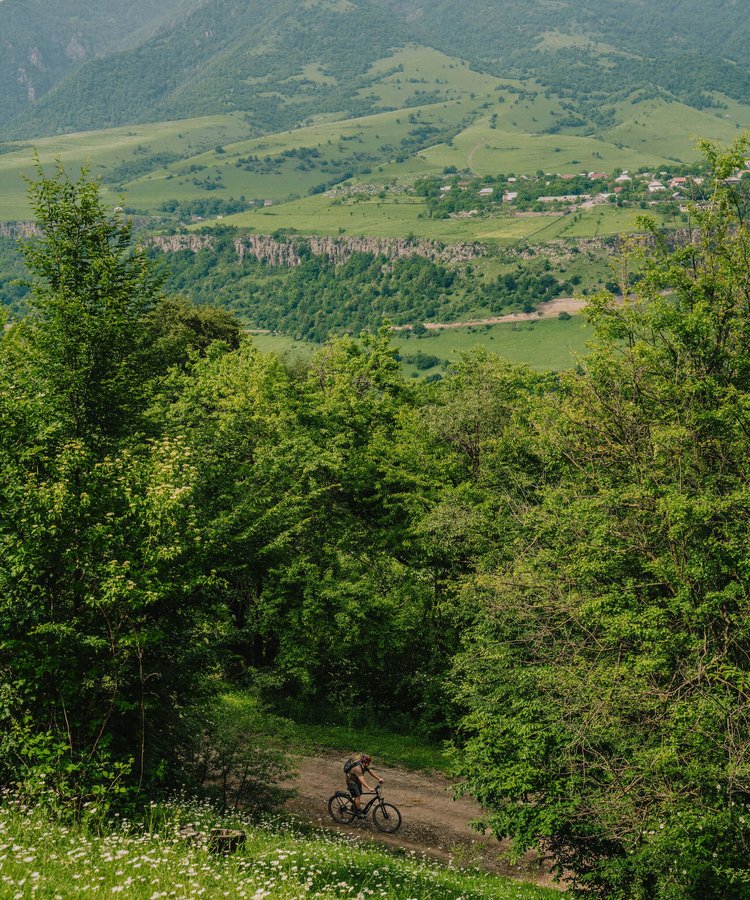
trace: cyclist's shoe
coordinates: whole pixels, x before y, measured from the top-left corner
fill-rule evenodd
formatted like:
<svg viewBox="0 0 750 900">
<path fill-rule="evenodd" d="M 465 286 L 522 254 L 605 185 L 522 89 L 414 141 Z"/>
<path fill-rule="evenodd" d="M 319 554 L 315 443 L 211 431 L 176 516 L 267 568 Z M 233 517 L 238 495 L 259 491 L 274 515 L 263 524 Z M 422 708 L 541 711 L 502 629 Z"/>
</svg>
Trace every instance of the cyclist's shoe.
<svg viewBox="0 0 750 900">
<path fill-rule="evenodd" d="M 356 818 L 362 819 L 366 819 L 367 817 L 367 813 L 363 812 L 357 812 L 356 814 Z"/>
</svg>

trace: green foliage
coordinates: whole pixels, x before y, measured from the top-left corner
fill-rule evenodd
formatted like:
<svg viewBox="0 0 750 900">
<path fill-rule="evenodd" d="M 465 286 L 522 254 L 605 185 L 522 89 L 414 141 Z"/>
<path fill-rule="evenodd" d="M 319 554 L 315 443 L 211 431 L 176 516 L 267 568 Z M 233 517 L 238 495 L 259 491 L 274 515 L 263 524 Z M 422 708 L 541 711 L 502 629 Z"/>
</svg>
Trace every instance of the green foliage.
<svg viewBox="0 0 750 900">
<path fill-rule="evenodd" d="M 486 825 L 521 851 L 536 844 L 550 853 L 580 894 L 649 900 L 748 896 L 750 840 L 748 566 L 750 364 L 748 182 L 728 178 L 747 156 L 747 140 L 726 151 L 704 147 L 714 180 L 690 215 L 696 226 L 690 240 L 676 240 L 648 219 L 636 264 L 638 296 L 622 304 L 605 291 L 590 304 L 596 337 L 590 355 L 574 373 L 537 373 L 478 350 L 455 359 L 435 384 L 402 380 L 390 329 L 332 339 L 303 364 L 260 353 L 224 313 L 164 297 L 145 254 L 131 249 L 127 227 L 104 211 L 96 186 L 59 175 L 31 184 L 42 236 L 24 245 L 32 283 L 28 316 L 3 334 L 0 353 L 0 779 L 34 796 L 51 796 L 79 811 L 92 801 L 112 803 L 134 787 L 159 783 L 176 770 L 215 791 L 222 807 L 267 802 L 284 761 L 275 748 L 283 740 L 324 741 L 320 723 L 336 722 L 329 743 L 362 750 L 361 718 L 425 738 L 455 736 L 455 767 L 486 810 Z M 311 258 L 286 273 L 247 263 L 259 315 L 285 317 L 301 309 L 311 335 L 335 322 L 336 302 L 369 322 L 407 297 L 440 304 L 461 278 L 433 263 L 357 255 L 338 268 Z M 209 285 L 222 253 L 186 257 Z M 370 753 L 404 755 L 398 740 L 366 736 Z M 487 290 L 510 296 L 524 286 L 516 275 L 487 284 Z M 554 288 L 544 262 L 528 289 Z M 264 703 L 303 722 L 294 727 L 273 718 Z M 225 682 L 251 691 L 210 699 Z M 416 353 L 424 367 L 438 354 Z"/>
<path fill-rule="evenodd" d="M 0 305 L 4 307 L 12 314 L 22 314 L 26 311 L 25 300 L 28 293 L 28 287 L 23 282 L 28 275 L 17 250 L 17 240 L 13 237 L 0 237 Z"/>
<path fill-rule="evenodd" d="M 520 528 L 512 558 L 475 578 L 466 596 L 480 613 L 456 667 L 455 695 L 464 708 L 459 768 L 488 810 L 487 821 L 496 833 L 513 837 L 519 850 L 538 842 L 550 850 L 583 893 L 626 898 L 747 897 L 750 785 L 747 768 L 747 469 L 748 451 L 746 414 L 750 366 L 746 288 L 750 237 L 742 217 L 746 200 L 722 179 L 744 158 L 744 141 L 725 153 L 707 147 L 716 179 L 711 203 L 693 211 L 700 229 L 693 242 L 676 248 L 654 229 L 636 301 L 623 307 L 603 295 L 593 310 L 597 339 L 585 373 L 563 379 L 563 390 L 541 405 L 535 418 L 543 475 L 538 493 L 520 513 Z"/>
<path fill-rule="evenodd" d="M 130 249 L 128 228 L 104 213 L 96 186 L 84 177 L 72 183 L 61 169 L 54 180 L 39 175 L 30 190 L 41 234 L 23 246 L 32 281 L 28 316 L 4 335 L 0 348 L 0 471 L 0 663 L 5 701 L 2 712 L 6 728 L 2 780 L 30 789 L 44 777 L 60 799 L 80 811 L 89 800 L 116 799 L 120 789 L 158 779 L 170 757 L 170 734 L 177 710 L 197 686 L 201 650 L 193 638 L 207 608 L 193 565 L 196 534 L 192 466 L 180 436 L 164 436 L 148 414 L 164 364 L 156 365 L 150 343 L 163 331 L 153 323 L 160 300 L 156 282 L 143 255 Z"/>
<path fill-rule="evenodd" d="M 380 764 L 419 771 L 448 773 L 449 764 L 447 755 L 441 744 L 426 740 L 415 734 L 394 734 L 376 720 L 361 725 L 349 726 L 336 724 L 332 721 L 321 724 L 298 722 L 289 722 L 287 732 L 291 746 L 303 753 L 316 753 L 333 750 L 339 752 L 343 760 L 353 753 L 364 749 Z M 331 710 L 328 719 L 333 719 L 335 711 Z"/>
<path fill-rule="evenodd" d="M 292 764 L 279 739 L 289 724 L 262 709 L 254 697 L 234 693 L 211 697 L 204 703 L 191 708 L 182 724 L 186 737 L 180 748 L 181 774 L 188 784 L 205 796 L 222 812 L 242 810 L 257 812 L 276 807 L 292 791 L 278 788 L 278 781 L 287 779 Z"/>
<path fill-rule="evenodd" d="M 438 263 L 416 256 L 391 261 L 372 253 L 356 253 L 339 266 L 324 258 L 310 256 L 308 247 L 301 245 L 302 264 L 293 269 L 271 269 L 248 255 L 239 261 L 232 240 L 221 240 L 215 248 L 198 252 L 184 251 L 169 254 L 165 288 L 183 292 L 195 302 L 219 303 L 234 311 L 253 327 L 273 330 L 320 342 L 333 334 L 379 328 L 385 319 L 400 325 L 422 320 L 452 320 L 472 307 L 459 274 Z"/>
<path fill-rule="evenodd" d="M 139 376 L 143 351 L 141 322 L 157 303 L 158 283 L 142 252 L 130 252 L 131 228 L 104 212 L 97 185 L 82 175 L 78 183 L 69 180 L 60 166 L 55 179 L 46 179 L 37 162 L 37 181 L 30 184 L 32 204 L 42 236 L 22 242 L 22 252 L 32 279 L 31 315 L 16 329 L 15 341 L 44 389 L 51 415 L 58 419 L 61 430 L 70 438 L 107 441 L 118 437 L 144 404 L 144 382 Z"/>
</svg>

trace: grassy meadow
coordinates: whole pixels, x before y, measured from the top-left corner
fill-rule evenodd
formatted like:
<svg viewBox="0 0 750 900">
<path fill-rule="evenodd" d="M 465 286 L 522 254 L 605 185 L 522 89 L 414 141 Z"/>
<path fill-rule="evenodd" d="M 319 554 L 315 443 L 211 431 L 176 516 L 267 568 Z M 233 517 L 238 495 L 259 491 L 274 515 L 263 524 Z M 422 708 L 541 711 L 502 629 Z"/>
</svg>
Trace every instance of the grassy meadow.
<svg viewBox="0 0 750 900">
<path fill-rule="evenodd" d="M 184 801 L 152 806 L 144 822 L 94 820 L 73 826 L 55 819 L 42 805 L 30 808 L 6 798 L 0 806 L 0 896 L 12 898 L 41 897 L 63 900 L 120 896 L 129 900 L 154 900 L 158 898 L 280 898 L 354 898 L 385 897 L 395 900 L 422 898 L 433 900 L 481 900 L 485 898 L 532 900 L 556 896 L 554 891 L 471 870 L 443 867 L 412 852 L 390 852 L 354 838 L 301 828 L 288 819 L 251 820 L 238 815 L 223 819 L 210 807 Z M 210 851 L 206 835 L 214 826 L 239 828 L 246 832 L 246 846 L 226 858 Z M 178 832 L 186 827 L 198 834 L 188 841 Z"/>
<path fill-rule="evenodd" d="M 460 354 L 479 346 L 514 363 L 525 364 L 535 369 L 560 371 L 573 368 L 586 351 L 586 344 L 591 338 L 591 331 L 581 316 L 573 316 L 567 320 L 551 319 L 459 328 L 446 328 L 431 332 L 425 337 L 404 338 L 402 334 L 393 338 L 402 356 L 414 355 L 419 352 L 452 362 L 456 361 Z M 439 367 L 422 372 L 407 362 L 403 367 L 407 376 L 428 375 L 441 371 Z"/>
<path fill-rule="evenodd" d="M 148 161 L 165 154 L 188 158 L 220 143 L 236 141 L 248 134 L 250 128 L 241 115 L 227 115 L 123 127 L 100 131 L 41 138 L 21 145 L 0 143 L 0 221 L 26 220 L 30 215 L 24 178 L 33 176 L 33 156 L 36 152 L 45 167 L 51 167 L 57 159 L 73 174 L 82 167 L 88 168 L 94 176 L 104 176 L 125 165 L 154 166 Z M 105 184 L 105 195 L 115 204 L 127 199 L 127 191 Z"/>
<path fill-rule="evenodd" d="M 591 330 L 582 316 L 572 316 L 569 320 L 547 319 L 514 323 L 441 329 L 428 332 L 422 337 L 410 336 L 406 331 L 393 333 L 392 344 L 402 356 L 402 370 L 406 377 L 423 377 L 444 372 L 442 362 L 428 369 L 420 369 L 403 358 L 420 354 L 437 357 L 442 361 L 455 362 L 460 354 L 480 346 L 515 363 L 526 364 L 538 370 L 551 370 L 562 371 L 574 367 L 579 359 L 586 354 L 586 345 L 591 337 Z M 264 352 L 275 352 L 288 359 L 309 359 L 319 345 L 280 334 L 253 334 L 252 338 L 257 347 Z"/>
</svg>

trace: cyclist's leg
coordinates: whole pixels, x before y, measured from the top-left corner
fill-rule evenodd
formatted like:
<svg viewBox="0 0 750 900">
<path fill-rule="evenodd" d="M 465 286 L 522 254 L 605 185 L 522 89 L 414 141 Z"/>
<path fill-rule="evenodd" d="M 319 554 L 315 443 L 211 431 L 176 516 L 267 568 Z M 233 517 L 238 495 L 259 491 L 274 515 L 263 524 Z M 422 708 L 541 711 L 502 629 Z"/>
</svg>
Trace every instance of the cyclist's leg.
<svg viewBox="0 0 750 900">
<path fill-rule="evenodd" d="M 357 812 L 359 814 L 361 807 L 361 801 L 362 787 L 358 781 L 353 781 L 351 782 L 347 781 L 347 789 L 351 795 Z"/>
</svg>

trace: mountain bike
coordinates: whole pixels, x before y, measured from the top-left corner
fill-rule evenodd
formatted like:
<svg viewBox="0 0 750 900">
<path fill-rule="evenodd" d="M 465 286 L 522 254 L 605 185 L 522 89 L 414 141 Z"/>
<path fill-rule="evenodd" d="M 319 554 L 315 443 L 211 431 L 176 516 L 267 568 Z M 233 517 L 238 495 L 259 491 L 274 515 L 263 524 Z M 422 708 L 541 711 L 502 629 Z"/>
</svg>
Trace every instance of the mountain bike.
<svg viewBox="0 0 750 900">
<path fill-rule="evenodd" d="M 372 799 L 361 809 L 359 817 L 366 818 L 371 808 L 373 809 L 372 816 L 374 823 L 379 830 L 386 833 L 394 833 L 400 828 L 402 820 L 399 810 L 391 804 L 384 802 L 381 792 L 381 786 L 377 785 L 374 792 L 363 792 L 363 795 L 372 794 Z M 347 792 L 338 791 L 328 800 L 328 811 L 333 820 L 340 824 L 350 824 L 357 816 L 357 811 L 351 795 Z"/>
</svg>

